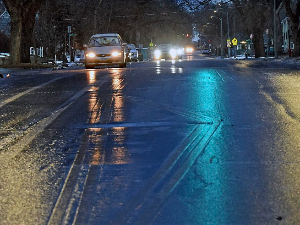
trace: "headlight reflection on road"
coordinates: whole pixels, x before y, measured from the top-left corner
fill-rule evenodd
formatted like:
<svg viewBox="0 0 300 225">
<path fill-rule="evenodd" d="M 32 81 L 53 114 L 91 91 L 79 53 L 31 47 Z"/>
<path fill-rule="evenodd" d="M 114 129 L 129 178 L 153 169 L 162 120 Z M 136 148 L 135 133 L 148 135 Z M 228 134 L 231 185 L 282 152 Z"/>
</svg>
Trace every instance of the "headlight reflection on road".
<svg viewBox="0 0 300 225">
<path fill-rule="evenodd" d="M 171 73 L 174 74 L 179 73 L 183 73 L 183 68 L 181 67 L 176 67 L 176 62 L 177 62 L 176 60 L 172 60 L 171 62 L 172 64 L 170 68 L 171 69 Z M 157 60 L 156 63 L 156 74 L 161 74 L 161 60 Z"/>
<path fill-rule="evenodd" d="M 176 69 L 175 65 L 172 65 L 171 69 L 171 73 L 174 74 L 176 73 Z"/>
<path fill-rule="evenodd" d="M 121 94 L 124 87 L 124 80 L 121 73 L 118 69 L 111 69 L 111 88 L 108 95 L 104 95 L 96 91 L 91 91 L 89 101 L 89 119 L 88 123 L 93 126 L 86 132 L 89 132 L 89 138 L 90 163 L 91 165 L 108 164 L 126 164 L 130 162 L 130 158 L 128 154 L 125 141 L 126 137 L 126 127 L 113 126 L 114 123 L 120 123 L 125 121 L 124 106 L 124 96 Z M 104 124 L 113 124 L 107 128 L 100 127 L 104 120 L 108 122 Z M 94 71 L 90 71 L 89 76 L 92 82 L 95 74 Z M 103 110 L 109 110 L 109 116 L 107 113 L 103 113 Z"/>
<path fill-rule="evenodd" d="M 187 61 L 189 61 L 193 60 L 194 56 L 193 58 L 193 55 L 187 55 Z"/>
<path fill-rule="evenodd" d="M 161 61 L 159 60 L 157 60 L 156 63 L 157 64 L 156 67 L 156 74 L 160 74 L 161 72 L 161 68 L 160 70 L 161 66 L 160 65 Z"/>
<path fill-rule="evenodd" d="M 124 106 L 124 97 L 122 94 L 122 90 L 124 87 L 124 80 L 119 73 L 119 71 L 116 72 L 118 73 L 113 74 L 112 77 L 112 85 L 113 97 L 112 101 L 113 101 L 111 112 L 112 110 L 111 116 L 112 114 L 112 122 L 116 122 L 120 123 L 125 121 Z M 125 133 L 126 129 L 123 127 L 113 127 L 111 131 L 111 135 L 113 136 L 113 145 L 111 159 L 113 164 L 125 164 L 129 162 L 130 161 L 125 144 Z"/>
<path fill-rule="evenodd" d="M 88 78 L 89 84 L 91 84 L 95 83 L 96 80 L 95 75 L 96 75 L 95 70 L 89 70 L 88 73 Z"/>
</svg>

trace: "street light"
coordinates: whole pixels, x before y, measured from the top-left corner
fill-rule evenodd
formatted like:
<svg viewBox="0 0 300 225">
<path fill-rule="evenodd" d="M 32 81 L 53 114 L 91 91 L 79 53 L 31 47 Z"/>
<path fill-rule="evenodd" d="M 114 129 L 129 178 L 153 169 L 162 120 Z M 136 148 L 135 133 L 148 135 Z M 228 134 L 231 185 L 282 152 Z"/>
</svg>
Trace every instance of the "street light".
<svg viewBox="0 0 300 225">
<path fill-rule="evenodd" d="M 223 35 L 222 22 L 222 18 L 217 17 L 215 16 L 211 16 L 211 18 L 216 18 L 220 20 L 221 24 L 221 58 L 222 58 L 224 54 L 223 53 Z"/>
</svg>

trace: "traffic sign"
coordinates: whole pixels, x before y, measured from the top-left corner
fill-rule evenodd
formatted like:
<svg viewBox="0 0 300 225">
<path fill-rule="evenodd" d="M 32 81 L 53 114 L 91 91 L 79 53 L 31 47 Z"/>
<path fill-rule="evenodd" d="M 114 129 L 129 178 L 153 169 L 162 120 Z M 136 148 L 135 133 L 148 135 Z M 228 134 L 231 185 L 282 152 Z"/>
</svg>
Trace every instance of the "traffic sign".
<svg viewBox="0 0 300 225">
<path fill-rule="evenodd" d="M 232 44 L 235 45 L 237 45 L 238 41 L 236 38 L 233 38 L 232 40 Z"/>
<path fill-rule="evenodd" d="M 227 47 L 230 48 L 231 46 L 231 40 L 229 39 L 227 39 Z"/>
</svg>

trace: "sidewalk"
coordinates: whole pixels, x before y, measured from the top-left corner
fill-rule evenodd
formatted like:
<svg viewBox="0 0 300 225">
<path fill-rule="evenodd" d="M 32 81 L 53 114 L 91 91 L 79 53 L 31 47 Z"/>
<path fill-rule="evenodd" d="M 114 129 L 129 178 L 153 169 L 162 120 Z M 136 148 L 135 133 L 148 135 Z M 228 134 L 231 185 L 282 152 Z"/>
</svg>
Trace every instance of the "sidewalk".
<svg viewBox="0 0 300 225">
<path fill-rule="evenodd" d="M 247 60 L 245 59 L 252 60 L 257 60 L 270 61 L 274 61 L 290 63 L 295 63 L 300 65 L 300 57 L 289 57 L 285 55 L 278 56 L 277 60 L 274 56 L 270 57 L 265 57 L 255 58 L 254 56 L 250 56 L 246 57 L 245 55 L 237 55 L 236 57 L 232 57 L 234 56 L 227 58 L 223 58 L 225 59 L 242 60 Z"/>
</svg>

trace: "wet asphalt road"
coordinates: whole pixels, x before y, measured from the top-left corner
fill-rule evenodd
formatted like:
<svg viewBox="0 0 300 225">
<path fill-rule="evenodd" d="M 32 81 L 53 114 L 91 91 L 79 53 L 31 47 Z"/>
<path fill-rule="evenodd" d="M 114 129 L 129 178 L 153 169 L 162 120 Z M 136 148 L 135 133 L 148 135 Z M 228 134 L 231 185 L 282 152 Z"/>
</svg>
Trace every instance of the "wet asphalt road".
<svg viewBox="0 0 300 225">
<path fill-rule="evenodd" d="M 142 62 L 129 64 L 127 68 L 107 68 L 86 70 L 81 67 L 64 70 L 0 70 L 4 75 L 10 73 L 9 77 L 0 80 L 0 224 L 159 224 L 299 224 L 300 184 L 300 78 L 299 65 L 278 62 L 222 60 L 195 55 L 186 57 L 181 61 Z"/>
</svg>

